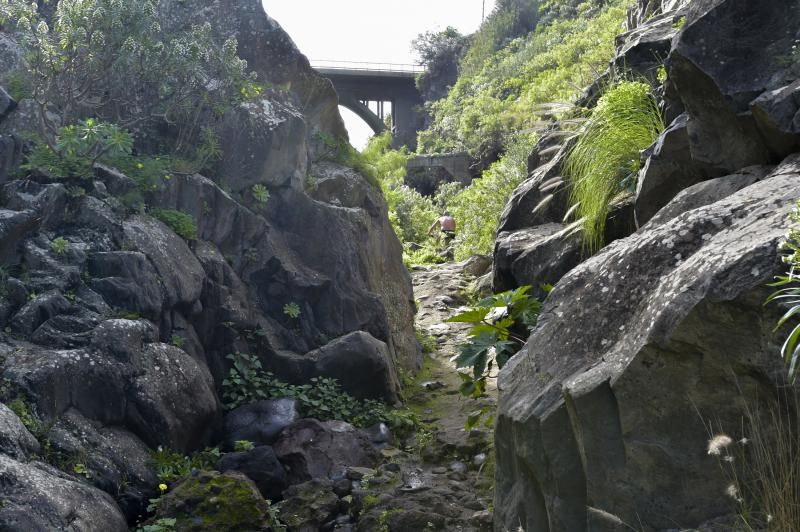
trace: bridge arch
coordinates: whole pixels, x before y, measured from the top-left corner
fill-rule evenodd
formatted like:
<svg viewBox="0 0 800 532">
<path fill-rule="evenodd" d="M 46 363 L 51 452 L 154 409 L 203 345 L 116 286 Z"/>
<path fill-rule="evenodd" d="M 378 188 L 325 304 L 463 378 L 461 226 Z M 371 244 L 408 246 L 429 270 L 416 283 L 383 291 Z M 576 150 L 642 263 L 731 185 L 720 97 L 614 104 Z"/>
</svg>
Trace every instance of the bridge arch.
<svg viewBox="0 0 800 532">
<path fill-rule="evenodd" d="M 381 133 L 386 130 L 385 122 L 366 105 L 356 98 L 351 95 L 345 94 L 339 94 L 339 104 L 353 112 L 367 124 L 376 135 Z"/>
</svg>

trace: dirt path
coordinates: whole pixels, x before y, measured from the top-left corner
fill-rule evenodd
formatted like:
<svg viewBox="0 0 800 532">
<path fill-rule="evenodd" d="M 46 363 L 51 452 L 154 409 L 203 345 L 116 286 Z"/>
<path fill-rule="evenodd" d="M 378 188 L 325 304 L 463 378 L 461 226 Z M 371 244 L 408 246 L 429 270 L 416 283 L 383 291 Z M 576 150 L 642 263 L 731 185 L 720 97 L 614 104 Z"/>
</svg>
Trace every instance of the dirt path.
<svg viewBox="0 0 800 532">
<path fill-rule="evenodd" d="M 358 530 L 366 532 L 412 532 L 437 531 L 474 532 L 492 530 L 493 469 L 492 431 L 484 427 L 467 433 L 463 429 L 468 414 L 484 405 L 495 405 L 496 389 L 489 390 L 489 397 L 476 402 L 462 397 L 458 391 L 460 380 L 450 360 L 466 337 L 467 325 L 445 323 L 446 319 L 468 303 L 466 292 L 472 277 L 464 272 L 464 264 L 444 264 L 439 266 L 415 269 L 412 274 L 418 306 L 417 329 L 428 338 L 433 348 L 425 356 L 424 368 L 406 392 L 406 403 L 418 413 L 425 427 L 417 436 L 416 445 L 404 451 L 386 450 L 387 463 L 382 466 L 379 474 L 368 482 L 370 495 L 363 498 Z"/>
</svg>

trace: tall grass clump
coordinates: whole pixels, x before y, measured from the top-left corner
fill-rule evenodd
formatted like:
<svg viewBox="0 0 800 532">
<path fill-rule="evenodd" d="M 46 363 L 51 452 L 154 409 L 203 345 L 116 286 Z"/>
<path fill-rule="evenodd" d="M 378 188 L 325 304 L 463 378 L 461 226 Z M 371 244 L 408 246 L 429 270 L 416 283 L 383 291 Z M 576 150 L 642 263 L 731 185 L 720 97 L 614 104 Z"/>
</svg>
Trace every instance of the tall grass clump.
<svg viewBox="0 0 800 532">
<path fill-rule="evenodd" d="M 741 429 L 742 433 L 733 437 L 723 433 L 710 433 L 707 453 L 716 458 L 728 483 L 721 491 L 736 505 L 736 519 L 735 530 L 753 531 L 800 532 L 800 439 L 798 435 L 800 416 L 798 390 L 790 387 L 781 392 L 777 400 L 746 407 Z"/>
<path fill-rule="evenodd" d="M 571 182 L 570 200 L 573 205 L 577 205 L 576 215 L 583 220 L 584 246 L 590 252 L 595 252 L 603 246 L 606 220 L 612 200 L 635 183 L 635 178 L 640 166 L 640 151 L 651 145 L 664 128 L 663 118 L 649 85 L 635 81 L 622 81 L 609 89 L 599 101 L 587 122 L 579 140 L 571 151 L 565 163 L 565 171 Z"/>
</svg>

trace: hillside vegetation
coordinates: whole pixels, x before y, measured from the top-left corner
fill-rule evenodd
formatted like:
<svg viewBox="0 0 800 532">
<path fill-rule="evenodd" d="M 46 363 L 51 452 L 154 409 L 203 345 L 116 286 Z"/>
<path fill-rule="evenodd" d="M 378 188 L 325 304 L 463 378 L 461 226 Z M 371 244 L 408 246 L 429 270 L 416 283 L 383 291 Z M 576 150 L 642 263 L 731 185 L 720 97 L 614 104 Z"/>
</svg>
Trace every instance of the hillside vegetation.
<svg viewBox="0 0 800 532">
<path fill-rule="evenodd" d="M 492 251 L 500 215 L 512 192 L 527 176 L 527 157 L 537 140 L 536 130 L 546 124 L 545 120 L 582 114 L 563 103 L 574 101 L 607 67 L 614 53 L 614 38 L 620 31 L 630 0 L 613 0 L 609 2 L 565 0 L 561 1 L 507 0 L 501 2 L 475 35 L 460 62 L 460 76 L 445 98 L 426 104 L 431 126 L 418 134 L 418 151 L 428 153 L 465 151 L 488 168 L 468 187 L 448 183 L 432 198 L 424 197 L 402 184 L 405 169 L 400 165 L 381 176 L 395 229 L 404 244 L 407 264 L 442 261 L 439 252 L 444 248 L 437 235 L 427 236 L 427 228 L 446 207 L 456 218 L 458 229 L 453 251 L 454 258 L 460 260 L 474 254 L 488 254 Z M 399 157 L 389 155 L 387 141 L 374 140 L 364 155 L 380 167 L 378 160 L 389 158 L 399 163 Z M 421 56 L 436 57 L 435 51 L 425 49 Z M 438 41 L 427 35 L 426 43 Z"/>
</svg>

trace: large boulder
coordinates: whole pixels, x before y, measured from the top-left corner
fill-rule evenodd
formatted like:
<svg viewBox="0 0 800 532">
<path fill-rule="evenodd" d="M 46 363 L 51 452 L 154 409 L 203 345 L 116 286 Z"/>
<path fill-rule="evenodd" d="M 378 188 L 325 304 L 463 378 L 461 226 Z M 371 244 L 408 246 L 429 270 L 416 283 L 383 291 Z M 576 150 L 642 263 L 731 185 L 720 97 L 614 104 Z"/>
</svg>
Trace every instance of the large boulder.
<svg viewBox="0 0 800 532">
<path fill-rule="evenodd" d="M 300 356 L 277 352 L 275 359 L 270 362 L 280 373 L 296 375 L 299 381 L 306 381 L 315 377 L 324 377 L 336 379 L 344 391 L 359 399 L 381 399 L 392 404 L 398 400 L 399 381 L 387 345 L 366 332 L 357 331 L 334 340 L 320 348 Z"/>
<path fill-rule="evenodd" d="M 714 419 L 714 426 L 734 430 L 740 425 L 746 398 L 772 397 L 784 372 L 778 352 L 779 337 L 771 333 L 780 310 L 762 305 L 770 290 L 765 286 L 781 268 L 775 249 L 787 230 L 788 216 L 800 192 L 800 156 L 791 157 L 764 179 L 711 203 L 690 209 L 658 225 L 651 223 L 630 237 L 615 242 L 565 276 L 548 297 L 537 327 L 523 350 L 500 372 L 500 396 L 496 440 L 497 459 L 495 523 L 497 529 L 522 527 L 527 531 L 611 529 L 587 524 L 590 515 L 614 514 L 614 520 L 650 529 L 691 528 L 730 511 L 730 502 L 719 496 L 727 484 L 717 465 L 704 453 L 708 435 L 705 419 Z"/>
<path fill-rule="evenodd" d="M 45 420 L 54 420 L 73 407 L 87 418 L 104 424 L 125 426 L 150 446 L 162 445 L 184 451 L 200 447 L 207 442 L 219 419 L 220 408 L 208 370 L 183 351 L 173 346 L 156 343 L 145 344 L 132 352 L 130 361 L 115 359 L 110 354 L 88 348 L 69 350 L 54 350 L 17 342 L 5 357 L 3 377 L 29 394 L 34 399 Z"/>
<path fill-rule="evenodd" d="M 303 419 L 286 428 L 273 447 L 276 454 L 285 467 L 291 484 L 316 479 L 343 479 L 347 466 L 366 467 L 375 467 L 379 460 L 379 455 L 365 433 L 344 422 L 338 421 L 321 422 L 313 419 Z"/>
<path fill-rule="evenodd" d="M 224 419 L 223 440 L 225 449 L 234 449 L 236 441 L 249 441 L 257 445 L 273 444 L 283 429 L 291 425 L 299 419 L 297 400 L 285 398 L 283 399 L 258 401 L 241 406 L 232 410 L 226 414 Z"/>
<path fill-rule="evenodd" d="M 109 495 L 97 489 L 80 482 L 47 465 L 35 462 L 22 463 L 0 453 L 0 493 L 3 503 L 0 507 L 0 529 L 21 532 L 36 532 L 46 530 L 71 530 L 85 532 L 124 532 L 128 530 L 127 522 Z"/>
</svg>

